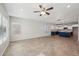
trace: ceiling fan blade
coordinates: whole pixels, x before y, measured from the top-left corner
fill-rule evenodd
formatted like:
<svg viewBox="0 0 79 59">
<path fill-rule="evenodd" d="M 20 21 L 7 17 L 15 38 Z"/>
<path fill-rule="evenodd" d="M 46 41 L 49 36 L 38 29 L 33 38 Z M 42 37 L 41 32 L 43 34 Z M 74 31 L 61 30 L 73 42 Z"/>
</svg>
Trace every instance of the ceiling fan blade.
<svg viewBox="0 0 79 59">
<path fill-rule="evenodd" d="M 34 11 L 34 13 L 41 12 L 39 11 Z"/>
<path fill-rule="evenodd" d="M 46 9 L 46 11 L 54 9 L 52 8 L 54 7 L 49 7 L 51 8 Z"/>
<path fill-rule="evenodd" d="M 39 5 L 40 8 L 42 8 L 42 5 Z"/>
<path fill-rule="evenodd" d="M 48 15 L 50 15 L 50 13 L 46 12 L 44 12 Z"/>
</svg>

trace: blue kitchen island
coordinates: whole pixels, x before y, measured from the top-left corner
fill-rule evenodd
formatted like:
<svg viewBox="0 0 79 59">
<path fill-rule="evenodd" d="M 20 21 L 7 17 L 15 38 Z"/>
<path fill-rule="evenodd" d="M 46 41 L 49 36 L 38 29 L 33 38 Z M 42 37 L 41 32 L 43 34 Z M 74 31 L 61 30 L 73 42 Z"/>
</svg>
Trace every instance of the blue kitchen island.
<svg viewBox="0 0 79 59">
<path fill-rule="evenodd" d="M 56 31 L 51 31 L 51 35 L 58 35 L 64 37 L 71 37 L 73 34 L 72 30 L 68 29 L 64 30 L 62 30 Z"/>
<path fill-rule="evenodd" d="M 67 29 L 68 30 L 63 30 L 59 31 L 58 35 L 61 36 L 65 37 L 69 37 L 72 36 L 73 31 L 72 33 L 72 31 Z"/>
</svg>

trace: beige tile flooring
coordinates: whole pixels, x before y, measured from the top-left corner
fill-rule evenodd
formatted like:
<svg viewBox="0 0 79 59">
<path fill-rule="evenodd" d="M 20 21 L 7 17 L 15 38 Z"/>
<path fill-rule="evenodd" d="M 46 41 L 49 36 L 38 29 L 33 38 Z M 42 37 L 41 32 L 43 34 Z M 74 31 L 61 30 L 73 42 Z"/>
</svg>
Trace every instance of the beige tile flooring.
<svg viewBox="0 0 79 59">
<path fill-rule="evenodd" d="M 45 37 L 32 39 L 28 39 L 14 42 L 11 42 L 10 44 L 3 55 L 4 56 L 79 56 L 79 42 L 76 40 L 74 40 L 74 37 L 66 38 L 57 36 L 54 36 L 50 37 Z"/>
</svg>

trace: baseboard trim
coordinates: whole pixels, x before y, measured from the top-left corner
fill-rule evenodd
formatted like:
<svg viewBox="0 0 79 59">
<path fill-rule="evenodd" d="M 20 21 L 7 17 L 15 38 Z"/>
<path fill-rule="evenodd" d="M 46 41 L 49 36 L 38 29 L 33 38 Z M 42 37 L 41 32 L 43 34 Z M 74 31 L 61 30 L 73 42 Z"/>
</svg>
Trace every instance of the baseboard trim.
<svg viewBox="0 0 79 59">
<path fill-rule="evenodd" d="M 27 40 L 30 39 L 34 39 L 39 38 L 49 37 L 51 35 L 45 35 L 47 36 L 43 36 L 31 38 L 27 38 Z M 19 41 L 26 40 L 26 39 L 21 39 L 23 40 L 17 40 L 11 41 L 9 42 L 14 42 Z"/>
</svg>

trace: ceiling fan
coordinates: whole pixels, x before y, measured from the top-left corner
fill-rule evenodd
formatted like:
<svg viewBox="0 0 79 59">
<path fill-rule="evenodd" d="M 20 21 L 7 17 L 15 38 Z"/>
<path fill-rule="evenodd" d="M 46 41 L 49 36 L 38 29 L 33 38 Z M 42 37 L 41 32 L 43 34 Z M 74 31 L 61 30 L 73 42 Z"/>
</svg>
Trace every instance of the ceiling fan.
<svg viewBox="0 0 79 59">
<path fill-rule="evenodd" d="M 40 12 L 40 16 L 45 15 L 45 14 L 49 15 L 51 14 L 47 11 L 54 9 L 53 7 L 47 8 L 46 8 L 41 5 L 39 5 L 40 11 L 34 11 L 34 13 Z"/>
</svg>

